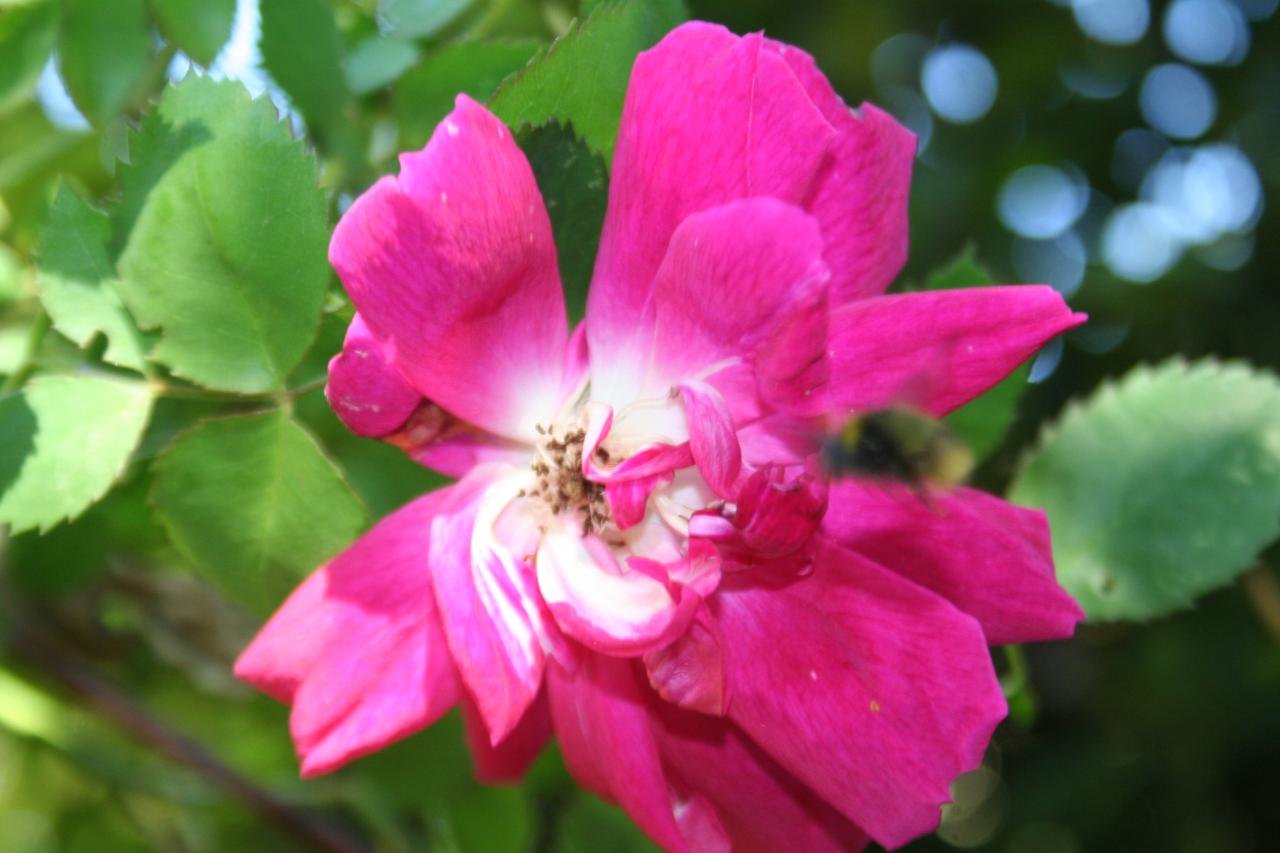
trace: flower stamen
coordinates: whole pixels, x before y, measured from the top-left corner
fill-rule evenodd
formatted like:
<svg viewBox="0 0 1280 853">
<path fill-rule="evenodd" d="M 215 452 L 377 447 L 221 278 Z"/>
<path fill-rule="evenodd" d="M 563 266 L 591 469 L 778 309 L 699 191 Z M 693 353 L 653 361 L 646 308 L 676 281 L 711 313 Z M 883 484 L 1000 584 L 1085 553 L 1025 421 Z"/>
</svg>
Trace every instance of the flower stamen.
<svg viewBox="0 0 1280 853">
<path fill-rule="evenodd" d="M 535 484 L 528 494 L 544 503 L 555 516 L 569 511 L 579 514 L 582 520 L 583 535 L 599 531 L 614 522 L 606 500 L 603 485 L 587 479 L 582 472 L 583 451 L 586 433 L 583 428 L 569 429 L 538 424 L 535 428 L 539 435 L 545 437 L 538 443 L 532 469 L 536 477 Z"/>
</svg>

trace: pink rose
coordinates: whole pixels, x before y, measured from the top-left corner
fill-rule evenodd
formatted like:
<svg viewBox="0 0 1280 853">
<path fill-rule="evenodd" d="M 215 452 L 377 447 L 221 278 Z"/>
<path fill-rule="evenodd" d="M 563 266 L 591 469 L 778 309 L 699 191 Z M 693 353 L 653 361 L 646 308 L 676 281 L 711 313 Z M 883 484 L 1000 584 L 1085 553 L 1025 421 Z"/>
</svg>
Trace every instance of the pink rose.
<svg viewBox="0 0 1280 853">
<path fill-rule="evenodd" d="M 568 331 L 550 223 L 530 167 L 504 124 L 463 95 L 422 152 L 403 155 L 399 177 L 384 177 L 354 203 L 336 228 L 329 255 L 360 314 L 330 368 L 329 401 L 354 432 L 383 437 L 459 481 L 397 510 L 298 588 L 238 661 L 237 675 L 292 706 L 291 728 L 305 775 L 321 774 L 426 726 L 460 703 L 481 779 L 518 779 L 553 732 L 574 777 L 618 805 L 667 850 L 855 850 L 869 838 L 894 847 L 934 828 L 954 777 L 975 767 L 1006 708 L 987 645 L 1070 636 L 1082 612 L 1055 582 L 1044 516 L 964 488 L 941 495 L 928 507 L 909 491 L 827 480 L 814 463 L 820 424 L 840 413 L 882 405 L 923 374 L 926 410 L 941 416 L 997 383 L 1048 339 L 1081 321 L 1050 287 L 1026 286 L 882 296 L 904 262 L 913 136 L 872 105 L 849 110 L 803 51 L 696 21 L 681 27 L 636 60 L 620 128 L 605 224 L 584 324 Z"/>
</svg>

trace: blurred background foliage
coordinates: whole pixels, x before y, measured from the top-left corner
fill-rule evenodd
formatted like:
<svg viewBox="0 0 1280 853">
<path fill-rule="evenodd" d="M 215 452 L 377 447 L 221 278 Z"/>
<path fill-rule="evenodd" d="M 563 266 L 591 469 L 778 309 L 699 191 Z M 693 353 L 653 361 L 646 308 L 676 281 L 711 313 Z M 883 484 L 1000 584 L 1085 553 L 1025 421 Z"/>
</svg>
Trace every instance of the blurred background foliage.
<svg viewBox="0 0 1280 853">
<path fill-rule="evenodd" d="M 0 473 L 9 478 L 26 457 L 23 421 L 57 409 L 59 395 L 102 396 L 114 419 L 100 449 L 105 465 L 129 465 L 106 499 L 86 480 L 80 505 L 35 512 L 0 493 L 0 513 L 17 531 L 3 540 L 0 628 L 0 850 L 421 849 L 471 851 L 651 850 L 622 814 L 577 790 L 552 749 L 519 789 L 475 785 L 456 718 L 320 781 L 299 782 L 283 709 L 232 680 L 229 664 L 284 588 L 363 526 L 440 481 L 387 445 L 352 437 L 329 412 L 319 388 L 350 314 L 331 275 L 315 266 L 335 217 L 405 149 L 421 146 L 460 90 L 486 101 L 540 50 L 594 11 L 590 32 L 490 103 L 508 123 L 542 125 L 519 136 L 553 209 L 567 286 L 579 301 L 589 273 L 598 226 L 617 107 L 566 128 L 559 99 L 622 92 L 629 58 L 686 14 L 778 38 L 808 49 L 851 105 L 866 99 L 885 106 L 919 135 L 908 284 L 956 286 L 994 280 L 1051 282 L 1092 322 L 1053 343 L 962 431 L 985 455 L 979 485 L 1002 493 L 1042 430 L 1067 403 L 1139 364 L 1212 355 L 1280 369 L 1276 188 L 1280 187 L 1280 36 L 1276 0 L 812 0 L 636 0 L 624 6 L 584 0 L 0 0 L 0 370 L 7 392 L 24 387 L 21 406 L 0 400 Z M 1070 642 L 996 652 L 1013 708 L 982 769 L 960 780 L 939 832 L 911 848 L 1051 853 L 1094 850 L 1244 851 L 1269 849 L 1280 833 L 1280 627 L 1280 594 L 1265 562 L 1188 610 L 1140 623 L 1090 623 Z M 289 368 L 256 379 L 194 366 L 175 331 L 158 363 L 138 367 L 155 334 L 136 330 L 107 281 L 123 270 L 119 293 L 136 319 L 170 316 L 146 283 L 177 270 L 204 245 L 181 222 L 149 220 L 144 196 L 164 189 L 180 208 L 199 172 L 190 156 L 238 158 L 245 128 L 272 140 L 267 181 L 296 180 L 298 229 L 274 236 L 299 252 L 247 275 L 311 279 L 288 293 L 290 309 L 319 319 L 271 363 Z M 255 473 L 272 464 L 299 483 L 300 500 L 266 507 L 293 539 L 251 543 L 263 590 L 217 569 L 239 545 L 218 539 L 207 507 L 165 496 L 219 477 L 252 516 Z M 1191 439 L 1204 412 L 1275 424 L 1277 408 L 1236 409 L 1250 387 L 1214 373 L 1205 380 L 1221 400 L 1171 408 Z M 1275 504 L 1247 505 L 1225 487 L 1208 487 L 1186 515 L 1261 514 L 1268 527 L 1242 554 L 1274 538 Z M 259 109 L 220 88 L 165 87 L 190 75 L 235 80 L 276 105 L 301 146 Z M 182 119 L 223 99 L 227 120 L 204 155 L 186 151 Z M 137 386 L 63 377 L 87 365 L 145 373 Z M 268 433 L 291 450 L 267 461 L 225 454 Z M 58 286 L 92 289 L 93 315 L 58 307 Z M 1177 598 L 1180 606 L 1244 569 L 1236 564 Z M 1014 489 L 1041 498 L 1031 464 Z M 1182 374 L 1176 363 L 1142 388 Z"/>
</svg>

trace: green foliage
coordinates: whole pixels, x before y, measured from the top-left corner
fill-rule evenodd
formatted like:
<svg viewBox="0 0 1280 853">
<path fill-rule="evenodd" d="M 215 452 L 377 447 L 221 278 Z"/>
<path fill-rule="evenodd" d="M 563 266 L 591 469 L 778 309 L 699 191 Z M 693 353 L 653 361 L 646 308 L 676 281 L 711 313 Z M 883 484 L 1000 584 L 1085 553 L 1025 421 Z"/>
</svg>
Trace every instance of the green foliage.
<svg viewBox="0 0 1280 853">
<path fill-rule="evenodd" d="M 67 88 L 79 109 L 95 123 L 104 123 L 120 112 L 137 95 L 153 46 L 145 0 L 62 0 L 63 15 L 58 53 L 61 71 Z"/>
<path fill-rule="evenodd" d="M 1023 364 L 1007 377 L 971 402 L 947 415 L 944 420 L 949 427 L 966 442 L 978 460 L 986 458 L 1000 446 L 1009 430 L 1016 420 L 1020 401 L 1028 387 L 1029 364 Z"/>
<path fill-rule="evenodd" d="M 1095 620 L 1153 618 L 1187 606 L 1199 595 L 1229 582 L 1254 562 L 1260 550 L 1280 536 L 1280 380 L 1239 364 L 1171 361 L 1156 368 L 1139 368 L 1070 410 L 1025 461 L 1009 492 L 1012 501 L 1047 509 L 1059 579 Z"/>
<path fill-rule="evenodd" d="M 107 215 L 78 197 L 66 184 L 61 184 L 52 203 L 40 238 L 40 298 L 56 329 L 83 348 L 98 334 L 104 335 L 108 343 L 102 359 L 112 364 L 137 370 L 143 370 L 144 349 L 138 332 L 115 291 L 108 247 L 110 224 Z"/>
<path fill-rule="evenodd" d="M 231 34 L 236 8 L 236 0 L 150 0 L 152 10 L 164 35 L 198 64 L 207 66 L 212 62 Z"/>
<path fill-rule="evenodd" d="M 0 307 L 6 307 L 22 298 L 24 289 L 23 283 L 24 273 L 19 259 L 14 251 L 0 243 Z"/>
<path fill-rule="evenodd" d="M 46 0 L 6 10 L 0 17 L 0 116 L 31 93 L 53 48 L 57 34 L 58 6 L 51 0 Z"/>
<path fill-rule="evenodd" d="M 502 85 L 489 107 L 513 129 L 524 124 L 537 125 L 556 120 L 570 124 L 593 149 L 611 161 L 631 69 L 636 54 L 652 46 L 687 16 L 681 0 L 628 1 L 601 5 L 582 23 L 575 25 L 517 75 Z M 591 85 L 580 85 L 589 78 Z"/>
<path fill-rule="evenodd" d="M 13 533 L 35 528 L 43 532 L 65 519 L 74 518 L 102 496 L 122 474 L 147 422 L 152 403 L 151 390 L 141 383 L 89 376 L 45 376 L 31 380 L 21 391 L 0 399 L 0 485 L 0 523 L 8 523 Z"/>
<path fill-rule="evenodd" d="M 322 142 L 330 143 L 343 136 L 346 128 L 344 113 L 351 96 L 343 69 L 343 46 L 331 5 L 323 0 L 260 0 L 261 32 L 259 43 L 265 67 L 305 119 L 310 130 Z"/>
<path fill-rule="evenodd" d="M 448 45 L 429 55 L 402 77 L 395 90 L 394 107 L 401 134 L 401 148 L 418 149 L 427 142 L 434 128 L 453 108 L 456 95 L 461 92 L 482 101 L 490 97 L 505 79 L 528 63 L 537 51 L 537 43 L 530 41 L 495 41 L 491 42 L 466 42 Z"/>
<path fill-rule="evenodd" d="M 564 811 L 555 844 L 551 848 L 554 853 L 590 853 L 599 849 L 601 838 L 610 838 L 610 850 L 619 853 L 657 853 L 658 849 L 631 821 L 621 810 L 588 795 L 576 794 Z"/>
<path fill-rule="evenodd" d="M 364 95 L 392 82 L 417 62 L 420 57 L 419 49 L 411 42 L 393 38 L 371 37 L 359 43 L 346 58 L 345 68 L 348 85 L 355 94 Z"/>
<path fill-rule="evenodd" d="M 909 286 L 905 289 L 927 291 L 950 290 L 989 286 L 995 282 L 989 271 L 978 261 L 976 248 L 971 244 L 966 246 L 949 262 L 934 270 L 928 275 L 922 286 Z"/>
<path fill-rule="evenodd" d="M 584 316 L 588 288 L 593 270 L 607 203 L 608 175 L 603 159 L 578 138 L 571 127 L 558 124 L 549 124 L 534 128 L 523 128 L 517 135 L 517 140 L 530 162 L 552 222 L 560 271 L 570 320 L 575 323 Z"/>
<path fill-rule="evenodd" d="M 452 22 L 472 4 L 475 0 L 378 0 L 377 7 L 379 22 L 384 29 L 402 38 L 420 38 L 434 35 Z"/>
<path fill-rule="evenodd" d="M 378 518 L 446 481 L 391 444 L 352 435 L 332 413 L 320 388 L 352 314 L 324 260 L 333 209 L 344 210 L 405 149 L 422 147 L 460 91 L 494 105 L 526 152 L 549 210 L 570 314 L 580 318 L 605 208 L 609 163 L 633 58 L 685 15 L 676 0 L 261 0 L 260 48 L 270 75 L 305 125 L 295 135 L 265 98 L 252 102 L 238 84 L 194 79 L 170 87 L 164 73 L 176 51 L 207 67 L 231 33 L 236 0 L 0 0 L 0 552 L 0 850 L 267 849 L 316 846 L 275 832 L 253 804 L 271 803 L 288 820 L 350 830 L 356 847 L 395 851 L 653 851 L 627 815 L 579 788 L 552 744 L 520 785 L 487 789 L 476 783 L 459 712 L 324 779 L 300 781 L 285 708 L 234 680 L 231 663 L 290 587 Z M 1278 833 L 1268 786 L 1280 701 L 1280 649 L 1265 633 L 1276 585 L 1277 525 L 1277 380 L 1240 366 L 1173 365 L 1139 372 L 1073 410 L 1019 473 L 1014 494 L 1049 507 L 1061 576 L 1097 619 L 1142 619 L 1183 605 L 1258 557 L 1236 590 L 1200 599 L 1194 611 L 1143 625 L 1082 625 L 1077 641 L 1008 647 L 994 659 L 1011 713 L 982 772 L 990 796 L 976 805 L 962 781 L 941 833 L 910 848 L 1245 850 Z M 1089 257 L 1074 303 L 1096 321 L 1065 339 L 1058 371 L 1028 388 L 1025 367 L 947 420 L 987 462 L 979 481 L 994 486 L 1041 422 L 1076 393 L 1171 352 L 1224 353 L 1280 365 L 1279 300 L 1268 283 L 1280 246 L 1262 231 L 1273 209 L 1215 245 L 1189 245 L 1174 271 L 1146 287 L 1119 286 L 1095 246 L 1110 213 L 1094 203 L 1054 245 L 1017 238 L 992 204 L 1019 165 L 1055 162 L 1123 208 L 1145 198 L 1124 132 L 1144 124 L 1133 89 L 1151 64 L 1169 61 L 1157 17 L 1139 44 L 1088 49 L 1064 3 L 1005 3 L 999 16 L 944 1 L 806 4 L 700 0 L 698 17 L 783 40 L 811 53 L 849 105 L 868 99 L 907 119 L 920 119 L 920 53 L 905 34 L 955 30 L 1000 69 L 999 95 L 988 117 L 963 127 L 936 120 L 914 170 L 910 275 L 919 291 L 990 284 L 972 250 L 948 256 L 970 238 L 1000 278 L 1082 243 Z M 1199 145 L 1234 145 L 1250 159 L 1264 193 L 1280 185 L 1276 114 L 1265 102 L 1280 29 L 1247 22 L 1248 50 L 1207 71 L 1219 96 L 1217 129 L 1169 154 L 1200 161 Z M 36 81 L 52 55 L 93 128 L 68 130 Z M 233 778 L 173 763 L 183 735 L 244 778 Z M 1106 79 L 1130 87 L 1103 101 L 1078 95 Z"/>
<path fill-rule="evenodd" d="M 176 546 L 232 599 L 261 615 L 270 612 L 303 576 L 350 543 L 367 522 L 365 508 L 312 437 L 282 410 L 207 421 L 181 437 L 156 461 L 153 499 L 158 516 Z"/>
<path fill-rule="evenodd" d="M 999 446 L 1016 419 L 1018 404 L 1028 386 L 1029 364 L 1024 364 L 1002 381 L 971 402 L 949 414 L 944 420 L 965 442 L 979 459 L 985 458 Z M 932 272 L 921 287 L 907 286 L 908 290 L 949 290 L 993 285 L 994 280 L 989 271 L 977 261 L 976 250 L 968 245 L 953 260 Z"/>
<path fill-rule="evenodd" d="M 298 419 L 316 434 L 341 468 L 351 485 L 375 517 L 382 517 L 419 496 L 447 484 L 445 478 L 413 461 L 400 449 L 384 442 L 372 441 L 353 434 L 338 420 L 321 393 L 317 392 L 301 397 L 295 406 Z"/>
<path fill-rule="evenodd" d="M 239 85 L 192 77 L 167 91 L 143 132 L 171 162 L 158 177 L 144 163 L 135 174 L 143 185 L 152 180 L 119 262 L 119 292 L 141 326 L 162 331 L 151 356 L 185 379 L 216 389 L 249 393 L 279 389 L 314 337 L 328 277 L 326 258 L 327 218 L 314 160 L 277 119 L 269 101 L 251 101 Z M 125 203 L 136 203 L 140 190 L 130 194 L 131 180 L 126 182 Z"/>
<path fill-rule="evenodd" d="M 462 796 L 450 803 L 449 815 L 453 839 L 461 851 L 483 851 L 487 853 L 520 853 L 529 849 L 532 833 L 532 819 L 530 801 L 518 790 L 502 787 L 470 789 Z"/>
</svg>

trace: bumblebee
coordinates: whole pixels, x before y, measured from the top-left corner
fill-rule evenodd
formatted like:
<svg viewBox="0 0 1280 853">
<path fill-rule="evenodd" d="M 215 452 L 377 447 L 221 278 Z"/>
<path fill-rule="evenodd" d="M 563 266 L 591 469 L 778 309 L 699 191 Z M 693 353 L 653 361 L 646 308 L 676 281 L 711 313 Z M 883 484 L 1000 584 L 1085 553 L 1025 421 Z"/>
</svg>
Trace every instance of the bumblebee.
<svg viewBox="0 0 1280 853">
<path fill-rule="evenodd" d="M 900 482 L 920 492 L 927 486 L 952 487 L 964 481 L 973 468 L 974 460 L 970 449 L 942 422 L 914 409 L 902 405 L 857 414 L 823 442 L 822 463 L 831 477 L 856 477 Z"/>
</svg>

